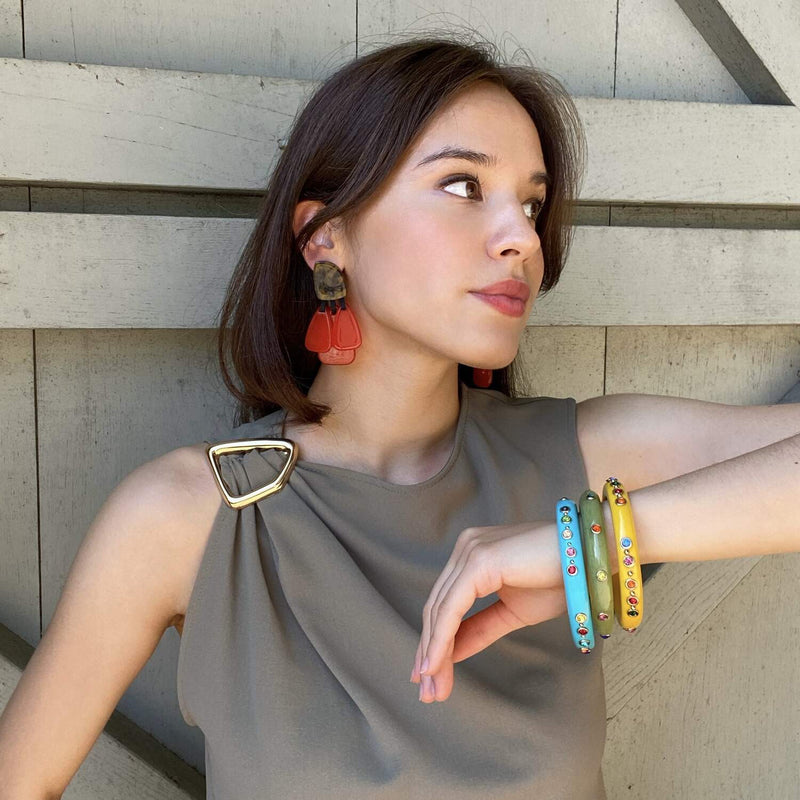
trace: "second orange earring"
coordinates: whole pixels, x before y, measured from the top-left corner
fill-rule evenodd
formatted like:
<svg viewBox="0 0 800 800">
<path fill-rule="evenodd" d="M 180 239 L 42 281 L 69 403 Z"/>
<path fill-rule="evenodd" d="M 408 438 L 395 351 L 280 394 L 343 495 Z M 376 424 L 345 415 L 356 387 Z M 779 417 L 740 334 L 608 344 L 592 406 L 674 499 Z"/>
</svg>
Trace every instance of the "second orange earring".
<svg viewBox="0 0 800 800">
<path fill-rule="evenodd" d="M 473 380 L 476 386 L 482 388 L 489 388 L 493 379 L 493 369 L 473 368 Z"/>
<path fill-rule="evenodd" d="M 322 260 L 314 264 L 314 291 L 321 304 L 312 318 L 306 333 L 305 345 L 310 351 L 317 352 L 322 363 L 331 364 L 349 364 L 355 360 L 355 352 L 362 342 L 361 333 L 356 318 L 345 303 L 346 289 L 344 281 L 343 270 L 332 262 Z"/>
</svg>

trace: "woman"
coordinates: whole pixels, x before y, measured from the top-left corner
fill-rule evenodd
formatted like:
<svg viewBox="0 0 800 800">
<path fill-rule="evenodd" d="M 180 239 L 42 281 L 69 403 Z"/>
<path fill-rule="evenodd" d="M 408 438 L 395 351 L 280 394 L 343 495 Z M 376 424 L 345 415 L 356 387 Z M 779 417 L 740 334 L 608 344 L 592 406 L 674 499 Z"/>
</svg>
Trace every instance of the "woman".
<svg viewBox="0 0 800 800">
<path fill-rule="evenodd" d="M 321 85 L 298 117 L 271 179 L 259 218 L 229 287 L 220 323 L 220 360 L 227 383 L 241 403 L 238 423 L 225 439 L 239 449 L 218 453 L 204 443 L 176 450 L 139 468 L 118 487 L 87 534 L 54 619 L 0 721 L 0 782 L 60 795 L 119 698 L 170 623 L 183 630 L 178 671 L 179 700 L 185 720 L 205 732 L 209 797 L 483 798 L 603 798 L 601 763 L 605 732 L 601 639 L 588 655 L 575 649 L 568 627 L 554 503 L 618 475 L 630 493 L 642 562 L 720 558 L 796 550 L 800 529 L 787 530 L 782 512 L 797 481 L 800 415 L 794 406 L 736 407 L 670 397 L 615 395 L 576 403 L 573 398 L 517 397 L 513 362 L 534 300 L 557 284 L 567 254 L 584 148 L 577 112 L 560 83 L 533 68 L 498 64 L 485 45 L 422 38 L 369 53 L 344 67 Z M 45 738 L 40 699 L 66 671 L 69 640 L 102 633 L 85 622 L 102 605 L 126 616 L 121 633 L 98 640 L 102 672 L 80 665 L 93 680 L 76 747 L 58 749 L 79 724 L 72 720 Z M 742 501 L 753 477 L 764 485 L 759 506 Z M 49 751 L 48 767 L 33 778 L 31 751 Z M 613 522 L 605 502 L 605 526 L 614 573 Z M 406 683 L 409 666 L 422 703 L 411 702 Z M 129 567 L 110 578 L 102 575 L 121 562 Z"/>
</svg>

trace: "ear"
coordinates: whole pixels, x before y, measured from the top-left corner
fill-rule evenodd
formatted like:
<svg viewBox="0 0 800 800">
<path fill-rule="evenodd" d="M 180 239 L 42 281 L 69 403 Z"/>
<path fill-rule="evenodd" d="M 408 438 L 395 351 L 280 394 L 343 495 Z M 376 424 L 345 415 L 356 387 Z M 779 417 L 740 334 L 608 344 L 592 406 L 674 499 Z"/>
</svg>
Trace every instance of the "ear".
<svg viewBox="0 0 800 800">
<path fill-rule="evenodd" d="M 304 249 L 302 254 L 308 265 L 312 270 L 315 263 L 321 260 L 330 260 L 337 264 L 338 250 L 331 235 L 332 227 L 330 221 L 316 231 L 309 240 Z M 298 203 L 295 209 L 293 220 L 293 230 L 295 239 L 303 227 L 325 206 L 322 202 L 313 200 L 305 200 Z"/>
</svg>

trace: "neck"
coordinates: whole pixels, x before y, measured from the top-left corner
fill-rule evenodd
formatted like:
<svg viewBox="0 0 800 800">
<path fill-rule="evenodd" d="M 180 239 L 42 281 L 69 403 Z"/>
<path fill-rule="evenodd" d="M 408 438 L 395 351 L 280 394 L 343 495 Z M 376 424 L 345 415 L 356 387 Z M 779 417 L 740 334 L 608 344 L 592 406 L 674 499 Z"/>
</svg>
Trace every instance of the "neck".
<svg viewBox="0 0 800 800">
<path fill-rule="evenodd" d="M 365 472 L 394 483 L 418 483 L 438 473 L 447 462 L 455 445 L 456 426 L 460 410 L 459 384 L 456 364 L 439 376 L 423 376 L 420 372 L 408 373 L 387 366 L 380 369 L 353 369 L 354 365 L 322 365 L 308 393 L 308 399 L 331 406 L 331 413 L 317 426 L 296 426 L 296 434 L 301 458 L 315 462 L 331 464 Z"/>
</svg>

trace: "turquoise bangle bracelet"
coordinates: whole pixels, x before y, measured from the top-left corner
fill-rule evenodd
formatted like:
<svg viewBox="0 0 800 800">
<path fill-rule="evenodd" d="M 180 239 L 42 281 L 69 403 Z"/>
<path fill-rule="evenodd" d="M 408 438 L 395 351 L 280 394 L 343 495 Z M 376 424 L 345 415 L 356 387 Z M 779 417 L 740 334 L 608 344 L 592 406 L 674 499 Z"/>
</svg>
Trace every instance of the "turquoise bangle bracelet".
<svg viewBox="0 0 800 800">
<path fill-rule="evenodd" d="M 579 524 L 577 503 L 565 497 L 560 499 L 556 505 L 556 513 L 559 547 L 571 634 L 576 647 L 583 653 L 590 653 L 594 645 L 594 634 L 591 616 L 591 609 Z"/>
</svg>

